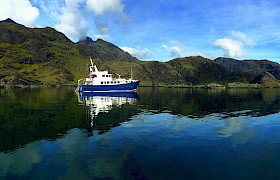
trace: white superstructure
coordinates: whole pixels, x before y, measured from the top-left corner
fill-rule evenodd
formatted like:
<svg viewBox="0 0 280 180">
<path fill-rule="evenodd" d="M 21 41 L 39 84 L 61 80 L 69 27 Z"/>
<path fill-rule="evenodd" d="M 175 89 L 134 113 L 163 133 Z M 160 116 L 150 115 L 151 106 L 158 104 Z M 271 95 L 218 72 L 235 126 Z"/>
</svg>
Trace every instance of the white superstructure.
<svg viewBox="0 0 280 180">
<path fill-rule="evenodd" d="M 116 85 L 125 84 L 133 82 L 135 82 L 138 80 L 132 80 L 132 77 L 127 80 L 128 79 L 121 78 L 121 75 L 117 74 L 111 74 L 107 72 L 109 71 L 99 71 L 96 65 L 93 65 L 92 59 L 90 58 L 91 65 L 89 68 L 89 78 L 85 78 L 84 85 Z M 80 79 L 78 83 L 79 84 L 83 79 Z"/>
</svg>

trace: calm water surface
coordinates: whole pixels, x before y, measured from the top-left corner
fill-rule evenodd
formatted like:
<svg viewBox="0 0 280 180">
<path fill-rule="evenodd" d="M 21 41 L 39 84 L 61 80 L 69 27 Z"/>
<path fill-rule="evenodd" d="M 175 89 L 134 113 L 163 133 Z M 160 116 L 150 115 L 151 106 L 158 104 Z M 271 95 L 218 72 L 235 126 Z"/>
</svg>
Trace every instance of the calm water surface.
<svg viewBox="0 0 280 180">
<path fill-rule="evenodd" d="M 13 89 L 0 91 L 0 179 L 275 179 L 280 177 L 280 89 L 248 90 L 223 90 L 151 88 L 140 88 L 137 93 L 78 95 L 74 92 L 74 88 L 36 88 L 34 89 Z"/>
</svg>

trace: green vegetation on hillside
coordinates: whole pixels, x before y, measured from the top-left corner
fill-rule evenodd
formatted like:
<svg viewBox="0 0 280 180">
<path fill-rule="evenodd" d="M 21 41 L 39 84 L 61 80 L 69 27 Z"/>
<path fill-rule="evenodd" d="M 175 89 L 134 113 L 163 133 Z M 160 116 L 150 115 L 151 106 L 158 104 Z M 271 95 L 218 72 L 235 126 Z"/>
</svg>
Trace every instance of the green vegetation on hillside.
<svg viewBox="0 0 280 180">
<path fill-rule="evenodd" d="M 131 67 L 133 72 L 133 78 L 141 80 L 141 85 L 153 85 L 158 86 L 162 85 L 175 86 L 196 86 L 204 84 L 210 84 L 223 85 L 237 82 L 245 84 L 253 83 L 261 84 L 261 86 L 278 86 L 280 75 L 280 64 L 266 60 L 259 61 L 253 60 L 247 60 L 241 61 L 228 58 L 219 58 L 212 60 L 198 56 L 194 56 L 174 59 L 167 62 L 151 61 L 141 61 L 114 45 L 100 39 L 93 41 L 90 37 L 77 43 L 73 43 L 63 34 L 50 27 L 44 28 L 28 28 L 9 19 L 0 22 L 0 73 L 1 85 L 13 86 L 16 85 L 55 85 L 76 84 L 78 80 L 87 76 L 86 69 L 90 64 L 89 57 L 93 58 L 94 62 L 100 70 L 108 70 L 112 73 L 117 73 L 126 78 L 130 77 Z M 259 82 L 254 81 L 258 75 L 269 72 L 271 76 L 266 76 L 266 80 Z"/>
</svg>

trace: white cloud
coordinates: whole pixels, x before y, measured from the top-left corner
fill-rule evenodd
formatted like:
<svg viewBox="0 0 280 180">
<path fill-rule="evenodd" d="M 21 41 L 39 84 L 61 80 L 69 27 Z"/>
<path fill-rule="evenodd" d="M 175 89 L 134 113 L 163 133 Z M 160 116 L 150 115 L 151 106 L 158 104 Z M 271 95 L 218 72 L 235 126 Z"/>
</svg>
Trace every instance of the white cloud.
<svg viewBox="0 0 280 180">
<path fill-rule="evenodd" d="M 95 24 L 99 34 L 97 34 L 93 35 L 97 38 L 99 38 L 105 40 L 109 40 L 110 38 L 109 34 L 110 30 L 110 29 L 107 23 L 103 21 L 98 19 L 99 18 L 95 18 Z"/>
<path fill-rule="evenodd" d="M 217 57 L 216 54 L 211 53 L 213 52 L 199 50 L 194 47 L 188 46 L 187 46 L 179 41 L 171 41 L 169 46 L 165 44 L 161 45 L 162 48 L 169 52 L 171 57 L 179 57 L 196 56 L 201 56 L 211 58 Z"/>
<path fill-rule="evenodd" d="M 79 40 L 87 38 L 88 24 L 84 18 L 84 13 L 80 8 L 80 4 L 84 3 L 86 1 L 84 0 L 66 0 L 65 3 L 65 7 L 62 8 L 62 13 L 61 15 L 57 17 L 59 21 L 59 23 L 56 27 L 56 29 L 64 33 L 73 40 L 77 40 L 72 37 L 77 37 L 78 39 Z"/>
<path fill-rule="evenodd" d="M 161 46 L 161 47 L 170 52 L 172 57 L 182 57 L 182 51 L 178 46 L 174 46 L 170 47 L 164 44 L 164 45 Z"/>
<path fill-rule="evenodd" d="M 109 30 L 108 26 L 103 26 L 100 30 L 101 33 L 105 34 L 109 32 Z"/>
<path fill-rule="evenodd" d="M 233 38 L 240 41 L 244 44 L 248 46 L 254 46 L 255 44 L 256 43 L 252 40 L 253 39 L 244 33 L 236 31 L 232 31 L 231 33 Z"/>
<path fill-rule="evenodd" d="M 138 49 L 130 47 L 119 47 L 123 50 L 129 53 L 133 56 L 138 58 L 139 59 L 145 59 L 151 57 L 153 54 L 151 50 L 150 52 L 150 50 L 146 48 L 142 49 Z"/>
<path fill-rule="evenodd" d="M 96 16 L 101 15 L 107 12 L 112 12 L 123 13 L 124 6 L 121 1 L 122 0 L 101 0 L 103 1 L 97 0 L 87 0 L 86 4 L 87 4 L 88 9 L 92 11 Z"/>
<path fill-rule="evenodd" d="M 29 27 L 32 27 L 39 16 L 39 12 L 38 8 L 32 6 L 30 2 L 27 0 L 1 0 L 0 3 L 0 20 L 4 20 L 8 18 L 10 18 L 19 23 L 25 25 Z"/>
<path fill-rule="evenodd" d="M 236 31 L 232 31 L 230 37 L 226 38 L 217 39 L 214 43 L 214 46 L 221 48 L 224 52 L 224 56 L 227 57 L 239 59 L 239 58 L 243 58 L 245 55 L 244 47 L 251 47 L 255 45 L 255 42 L 251 39 L 252 38 L 244 33 Z"/>
<path fill-rule="evenodd" d="M 101 0 L 103 1 L 97 0 L 87 0 L 86 3 L 86 9 L 94 15 L 95 26 L 96 25 L 99 34 L 95 35 L 96 36 L 105 36 L 105 38 L 110 31 L 110 29 L 108 23 L 112 20 L 117 23 L 129 23 L 130 21 L 129 17 L 123 12 L 124 8 L 124 4 L 119 0 Z M 112 13 L 110 14 L 108 16 L 108 13 Z"/>
<path fill-rule="evenodd" d="M 171 46 L 168 46 L 164 44 L 160 46 L 163 48 L 169 52 L 170 52 L 171 57 L 183 57 L 186 53 L 184 52 L 186 48 L 183 44 L 178 41 L 172 41 L 171 44 Z"/>
<path fill-rule="evenodd" d="M 51 19 L 56 20 L 62 12 L 61 12 L 63 7 L 65 6 L 64 3 L 64 1 L 58 0 L 48 0 L 50 1 L 42 0 L 33 0 L 33 4 L 38 7 Z"/>
<path fill-rule="evenodd" d="M 236 58 L 242 58 L 244 55 L 243 46 L 244 45 L 240 42 L 232 39 L 226 38 L 222 39 L 217 39 L 214 43 L 214 45 L 222 49 L 223 49 L 224 53 L 225 53 L 224 55 L 225 57 Z"/>
<path fill-rule="evenodd" d="M 95 34 L 94 36 L 95 38 L 104 40 L 109 41 L 111 39 L 109 35 L 107 34 Z"/>
<path fill-rule="evenodd" d="M 123 11 L 124 9 L 124 4 L 119 0 L 62 0 L 53 0 L 49 1 L 43 0 L 33 0 L 34 4 L 40 7 L 52 21 L 56 24 L 55 27 L 58 30 L 62 32 L 73 41 L 77 41 L 86 38 L 89 30 L 89 25 L 92 21 L 96 26 L 91 27 L 91 31 L 96 31 L 92 33 L 94 37 L 99 38 L 106 40 L 110 39 L 109 35 L 111 26 L 109 26 L 112 22 L 116 23 L 123 22 L 128 23 L 129 19 Z"/>
</svg>

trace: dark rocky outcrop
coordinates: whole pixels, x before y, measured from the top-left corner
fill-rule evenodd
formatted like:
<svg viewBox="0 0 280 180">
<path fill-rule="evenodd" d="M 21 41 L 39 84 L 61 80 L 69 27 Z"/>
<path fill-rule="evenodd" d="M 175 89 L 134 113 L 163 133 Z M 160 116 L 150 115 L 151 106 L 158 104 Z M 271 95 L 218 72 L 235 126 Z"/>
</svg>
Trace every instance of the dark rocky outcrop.
<svg viewBox="0 0 280 180">
<path fill-rule="evenodd" d="M 216 59 L 213 61 L 223 66 L 228 70 L 236 72 L 236 71 L 240 72 L 244 72 L 248 74 L 250 77 L 250 75 L 254 77 L 258 76 L 260 74 L 267 72 L 271 73 L 272 75 L 276 77 L 276 79 L 280 80 L 280 64 L 267 60 L 237 60 L 230 58 L 224 58 L 220 57 Z"/>
<path fill-rule="evenodd" d="M 258 75 L 255 79 L 250 82 L 253 84 L 259 84 L 273 86 L 280 86 L 280 81 L 275 78 L 271 73 L 267 72 L 263 73 L 262 73 Z"/>
<path fill-rule="evenodd" d="M 97 39 L 96 41 L 92 41 L 92 39 L 88 37 L 86 40 L 78 42 L 76 45 L 77 48 L 81 54 L 81 55 L 85 56 L 89 56 L 101 59 L 101 60 L 112 61 L 122 61 L 133 62 L 138 61 L 138 59 L 134 57 L 132 57 L 129 53 L 125 52 L 121 49 L 113 44 L 108 42 L 101 39 Z"/>
</svg>

